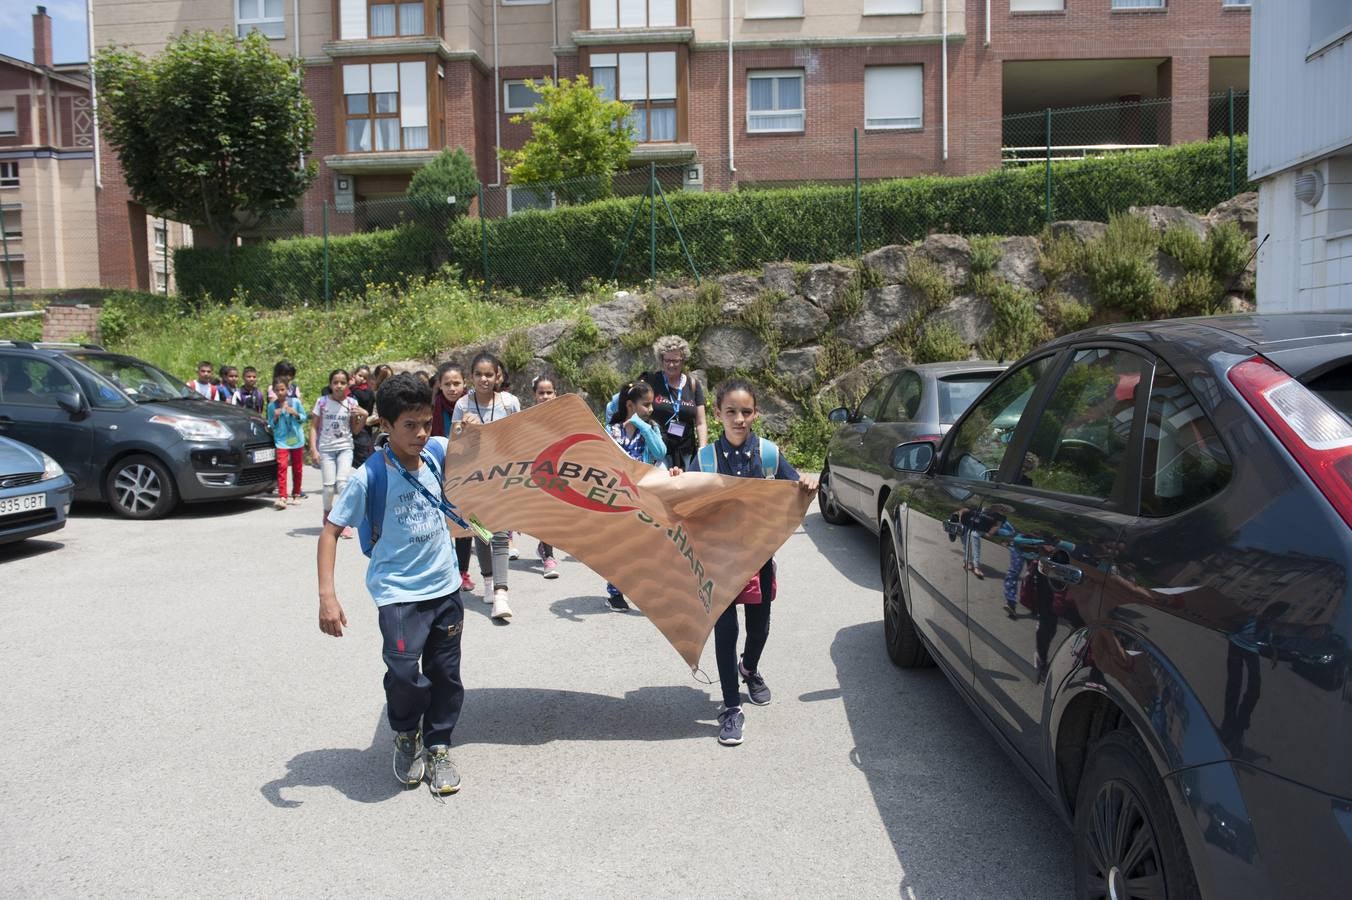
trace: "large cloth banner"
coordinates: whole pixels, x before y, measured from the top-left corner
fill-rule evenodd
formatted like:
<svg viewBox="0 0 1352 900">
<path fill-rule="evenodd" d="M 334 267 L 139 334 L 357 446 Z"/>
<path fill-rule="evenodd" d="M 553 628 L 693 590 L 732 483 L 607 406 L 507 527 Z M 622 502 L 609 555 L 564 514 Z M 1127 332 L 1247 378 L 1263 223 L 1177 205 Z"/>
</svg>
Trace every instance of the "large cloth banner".
<svg viewBox="0 0 1352 900">
<path fill-rule="evenodd" d="M 812 497 L 790 482 L 693 473 L 675 476 L 629 458 L 605 432 L 580 396 L 566 395 L 496 422 L 467 426 L 451 440 L 446 463 L 445 496 L 492 531 L 520 530 L 563 549 L 616 586 L 651 620 L 693 670 L 715 622 L 752 577 L 800 525 Z"/>
</svg>

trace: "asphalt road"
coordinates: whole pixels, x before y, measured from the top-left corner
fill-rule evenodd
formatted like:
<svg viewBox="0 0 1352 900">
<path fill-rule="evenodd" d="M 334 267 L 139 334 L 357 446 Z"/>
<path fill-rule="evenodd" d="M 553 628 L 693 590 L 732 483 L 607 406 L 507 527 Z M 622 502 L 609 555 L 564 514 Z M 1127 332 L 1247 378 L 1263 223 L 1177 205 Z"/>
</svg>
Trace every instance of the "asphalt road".
<svg viewBox="0 0 1352 900">
<path fill-rule="evenodd" d="M 558 581 L 544 582 L 527 537 L 512 572 L 513 624 L 495 626 L 477 597 L 467 603 L 463 674 L 468 693 L 452 751 L 465 779 L 461 793 L 441 801 L 422 788 L 402 792 L 390 774 L 391 735 L 385 722 L 376 614 L 363 586 L 364 559 L 353 541 L 340 546 L 337 584 L 351 623 L 339 641 L 318 632 L 314 556 L 321 501 L 313 494 L 302 506 L 278 512 L 262 501 L 190 508 L 162 522 L 125 522 L 98 508 L 79 508 L 65 531 L 0 552 L 0 896 L 354 896 L 393 895 L 502 896 L 1053 898 L 1070 895 L 1070 837 L 937 670 L 900 672 L 885 659 L 874 540 L 861 528 L 828 527 L 814 512 L 779 553 L 781 590 L 762 667 L 775 698 L 768 708 L 747 707 L 746 744 L 730 749 L 716 744 L 716 691 L 692 680 L 679 657 L 641 615 L 607 611 L 602 579 L 565 556 Z M 714 672 L 712 639 L 704 654 L 704 670 Z"/>
</svg>

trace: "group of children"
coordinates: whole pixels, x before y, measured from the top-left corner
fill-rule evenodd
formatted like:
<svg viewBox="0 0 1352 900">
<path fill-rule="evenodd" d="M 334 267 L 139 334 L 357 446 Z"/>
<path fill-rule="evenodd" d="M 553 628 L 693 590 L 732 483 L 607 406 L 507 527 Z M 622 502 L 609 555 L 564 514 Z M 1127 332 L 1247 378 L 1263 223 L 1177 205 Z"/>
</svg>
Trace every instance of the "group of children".
<svg viewBox="0 0 1352 900">
<path fill-rule="evenodd" d="M 374 403 L 380 429 L 388 436 L 378 458 L 352 472 L 339 452 L 333 466 L 346 480 L 329 509 L 319 541 L 319 626 L 323 633 L 340 638 L 347 623 L 333 580 L 337 542 L 356 528 L 370 557 L 365 582 L 377 606 L 387 672 L 384 679 L 389 724 L 395 733 L 394 777 L 410 787 L 426 780 L 435 795 L 457 792 L 461 778 L 450 756 L 450 741 L 464 698 L 460 664 L 464 611 L 462 593 L 475 590 L 467 568 L 473 544 L 492 617 L 503 623 L 513 616 L 508 601 L 509 533 L 496 531 L 489 541 L 451 531 L 450 521 L 459 517 L 442 493 L 442 472 L 448 444 L 467 425 L 488 424 L 521 411 L 520 400 L 510 393 L 503 363 L 488 352 L 473 358 L 468 371 L 453 362 L 440 366 L 431 385 L 412 372 L 389 377 L 377 389 Z M 771 693 L 759 670 L 776 590 L 774 561 L 770 558 L 714 625 L 715 649 L 723 706 L 718 716 L 720 744 L 737 746 L 743 738 L 742 682 L 753 705 L 769 704 Z M 793 480 L 807 493 L 816 490 L 816 479 L 801 477 L 770 442 L 751 433 L 757 414 L 755 389 L 746 380 L 732 378 L 717 389 L 714 402 L 723 433 L 709 445 L 701 427 L 697 452 L 677 461 L 722 475 Z M 655 419 L 653 386 L 647 378 L 627 384 L 617 397 L 607 425 L 612 438 L 631 457 L 681 475 L 684 467 L 671 464 L 663 431 L 679 436 L 683 430 Z M 333 411 L 331 441 L 328 419 L 314 448 L 321 456 L 339 445 L 343 413 Z M 346 373 L 335 371 L 328 387 L 336 409 L 345 408 Z M 536 404 L 556 397 L 556 384 L 542 376 L 530 384 Z M 558 577 L 553 548 L 538 544 L 546 578 Z M 737 606 L 745 607 L 747 637 L 740 657 Z M 609 602 L 614 609 L 629 609 L 626 599 L 612 586 L 608 586 Z M 653 349 L 672 347 L 672 338 L 664 337 Z M 289 398 L 287 384 L 276 395 Z"/>
</svg>

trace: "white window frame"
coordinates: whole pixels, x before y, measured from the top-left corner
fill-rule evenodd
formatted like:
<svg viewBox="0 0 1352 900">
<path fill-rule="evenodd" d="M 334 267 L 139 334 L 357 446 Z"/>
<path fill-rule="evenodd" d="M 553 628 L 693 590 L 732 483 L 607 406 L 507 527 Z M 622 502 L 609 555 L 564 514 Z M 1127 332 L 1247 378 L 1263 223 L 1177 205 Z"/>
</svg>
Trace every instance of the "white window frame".
<svg viewBox="0 0 1352 900">
<path fill-rule="evenodd" d="M 628 30 L 642 28 L 671 28 L 677 26 L 679 11 L 679 0 L 631 0 L 636 4 L 641 4 L 643 8 L 642 23 L 625 22 L 623 14 L 626 0 L 591 0 L 586 27 L 593 30 Z M 662 9 L 658 21 L 654 21 L 653 5 L 659 2 L 670 9 Z"/>
<path fill-rule="evenodd" d="M 162 254 L 167 251 L 168 245 L 168 234 L 167 225 L 155 224 L 153 227 L 153 247 L 155 251 Z"/>
<path fill-rule="evenodd" d="M 546 5 L 554 1 L 552 0 L 499 0 L 503 6 L 521 6 Z"/>
<path fill-rule="evenodd" d="M 914 15 L 923 13 L 923 0 L 864 0 L 864 8 L 863 15 L 867 16 L 876 15 Z"/>
<path fill-rule="evenodd" d="M 588 72 L 594 84 L 596 69 L 613 69 L 615 73 L 615 98 L 634 107 L 636 116 L 642 108 L 645 118 L 646 136 L 642 139 L 635 135 L 635 142 L 645 144 L 653 143 L 668 144 L 679 142 L 681 98 L 680 67 L 679 58 L 675 51 L 645 50 L 598 54 L 593 54 L 589 61 Z M 653 141 L 650 112 L 654 108 L 673 109 L 675 117 L 675 131 L 670 141 Z M 655 66 L 654 57 L 672 57 L 672 74 L 671 97 L 659 91 L 655 97 L 653 87 Z"/>
<path fill-rule="evenodd" d="M 285 2 L 281 3 L 283 13 L 279 16 L 270 17 L 265 15 L 266 0 L 233 0 L 235 13 L 236 35 L 242 38 L 252 31 L 257 30 L 271 40 L 280 40 L 286 38 L 285 17 Z M 243 17 L 240 13 L 240 6 L 242 2 L 252 2 L 259 15 L 255 17 Z M 278 34 L 269 34 L 262 26 L 274 24 L 278 26 Z"/>
<path fill-rule="evenodd" d="M 765 19 L 804 18 L 804 0 L 745 0 L 746 4 L 744 18 L 748 20 Z"/>
<path fill-rule="evenodd" d="M 783 70 L 747 70 L 746 118 L 747 134 L 796 134 L 805 132 L 806 116 L 805 70 L 801 69 L 787 69 Z M 768 78 L 775 79 L 773 92 L 774 102 L 778 105 L 778 78 L 797 77 L 800 82 L 800 94 L 803 106 L 797 109 L 781 109 L 777 107 L 771 110 L 751 111 L 751 81 L 758 78 Z M 795 128 L 758 128 L 753 126 L 753 116 L 773 116 L 780 117 L 797 113 L 800 117 L 800 125 Z"/>
<path fill-rule="evenodd" d="M 1011 13 L 1038 12 L 1065 12 L 1065 0 L 1010 0 L 1011 4 L 1010 9 Z"/>
<path fill-rule="evenodd" d="M 538 206 L 530 206 L 521 210 L 515 210 L 513 199 L 515 190 L 520 189 L 538 196 L 542 189 L 528 185 L 515 186 L 510 184 L 507 187 L 507 215 L 511 216 L 520 212 L 532 211 L 543 209 Z M 557 198 L 554 192 L 548 191 L 549 204 L 547 209 L 554 209 L 557 205 Z"/>
<path fill-rule="evenodd" d="M 518 85 L 525 86 L 527 80 L 536 80 L 534 79 L 510 79 L 503 81 L 503 88 L 504 94 L 503 98 L 504 110 L 506 113 L 513 114 L 524 113 L 534 108 L 534 105 L 526 107 L 516 107 L 511 104 L 511 93 L 509 87 L 512 85 Z M 538 91 L 536 93 L 538 97 Z"/>
<path fill-rule="evenodd" d="M 1222 0 L 1222 8 L 1252 8 L 1252 0 Z"/>
<path fill-rule="evenodd" d="M 1167 9 L 1167 0 L 1110 0 L 1110 11 L 1162 10 Z"/>
<path fill-rule="evenodd" d="M 20 185 L 19 163 L 16 159 L 12 161 L 0 161 L 0 189 L 17 189 Z"/>
<path fill-rule="evenodd" d="M 924 127 L 924 110 L 925 94 L 924 71 L 923 64 L 900 64 L 895 65 L 865 66 L 864 90 L 865 94 L 865 119 L 864 123 L 866 131 L 922 131 Z M 915 117 L 918 121 L 913 125 L 909 124 L 899 125 L 872 124 L 868 107 L 868 76 L 870 71 L 885 71 L 895 69 L 910 69 L 919 70 L 920 77 L 919 115 Z M 872 121 L 881 121 L 887 119 L 902 117 L 882 116 L 873 117 Z"/>
<path fill-rule="evenodd" d="M 412 152 L 435 149 L 434 134 L 430 126 L 430 106 L 426 83 L 427 63 L 421 60 L 395 62 L 343 63 L 341 73 L 343 95 L 341 125 L 344 153 L 369 153 Z M 355 149 L 348 145 L 348 123 L 354 120 L 369 121 L 370 148 Z M 376 148 L 379 120 L 396 121 L 399 147 Z M 393 93 L 396 98 L 396 113 L 377 113 L 376 94 L 385 95 Z M 348 96 L 367 96 L 367 110 L 366 114 L 350 114 L 347 100 Z M 423 131 L 422 146 L 410 146 L 408 131 Z M 392 76 L 395 91 L 377 90 L 377 81 L 381 81 L 380 88 L 389 86 L 387 79 Z"/>
<path fill-rule="evenodd" d="M 17 106 L 11 107 L 0 108 L 0 136 L 16 136 L 18 133 L 18 113 Z M 10 118 L 11 116 L 12 127 L 8 129 L 4 128 L 4 117 L 7 113 Z"/>
</svg>

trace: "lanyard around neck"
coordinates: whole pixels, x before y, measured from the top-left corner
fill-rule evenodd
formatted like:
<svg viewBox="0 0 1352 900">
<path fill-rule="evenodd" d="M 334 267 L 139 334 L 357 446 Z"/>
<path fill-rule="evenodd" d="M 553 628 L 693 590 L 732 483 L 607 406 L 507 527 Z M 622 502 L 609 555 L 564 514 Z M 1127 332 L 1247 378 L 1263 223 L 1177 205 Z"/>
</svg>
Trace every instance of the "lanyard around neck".
<svg viewBox="0 0 1352 900">
<path fill-rule="evenodd" d="M 456 507 L 443 498 L 433 495 L 420 480 L 407 470 L 394 455 L 387 444 L 384 449 L 387 458 L 406 481 L 447 518 L 461 527 L 471 531 L 486 542 L 491 542 L 493 536 L 472 515 L 468 522 L 460 515 Z"/>
<path fill-rule="evenodd" d="M 678 382 L 679 388 L 673 392 L 671 385 L 664 372 L 662 376 L 667 391 L 668 397 L 671 402 L 673 407 L 673 411 L 669 421 L 674 420 L 679 416 L 681 409 L 681 403 L 684 387 L 686 377 L 684 372 Z"/>
<path fill-rule="evenodd" d="M 497 400 L 497 392 L 494 392 L 490 400 L 490 415 L 487 422 L 492 422 L 496 414 Z M 477 392 L 472 392 L 471 398 L 475 406 L 475 411 L 481 422 L 484 422 L 480 405 L 477 399 Z"/>
</svg>

